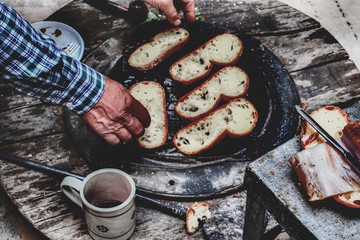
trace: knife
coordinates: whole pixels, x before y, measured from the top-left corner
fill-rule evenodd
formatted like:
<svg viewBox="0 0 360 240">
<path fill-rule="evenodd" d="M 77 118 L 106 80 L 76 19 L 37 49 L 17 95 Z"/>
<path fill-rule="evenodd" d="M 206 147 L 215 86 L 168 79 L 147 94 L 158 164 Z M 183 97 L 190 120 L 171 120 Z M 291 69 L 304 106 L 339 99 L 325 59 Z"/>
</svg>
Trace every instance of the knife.
<svg viewBox="0 0 360 240">
<path fill-rule="evenodd" d="M 355 169 L 358 174 L 360 174 L 360 164 L 358 160 L 352 156 L 352 154 L 346 150 L 329 134 L 302 108 L 296 105 L 295 107 L 298 113 L 323 137 L 337 150 L 341 153 L 351 166 Z"/>
</svg>

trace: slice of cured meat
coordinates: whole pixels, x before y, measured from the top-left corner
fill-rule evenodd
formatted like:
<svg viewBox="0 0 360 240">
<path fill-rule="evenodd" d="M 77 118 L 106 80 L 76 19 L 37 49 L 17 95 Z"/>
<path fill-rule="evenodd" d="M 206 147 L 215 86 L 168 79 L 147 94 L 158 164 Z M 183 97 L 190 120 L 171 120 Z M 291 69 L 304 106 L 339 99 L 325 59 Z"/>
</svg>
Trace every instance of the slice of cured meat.
<svg viewBox="0 0 360 240">
<path fill-rule="evenodd" d="M 357 174 L 352 167 L 342 155 L 330 145 L 327 143 L 322 143 L 314 147 L 302 151 L 298 153 L 293 157 L 288 160 L 296 172 L 304 189 L 310 197 L 310 201 L 315 201 L 345 193 L 360 190 L 360 175 Z M 345 146 L 339 139 L 339 143 Z"/>
</svg>

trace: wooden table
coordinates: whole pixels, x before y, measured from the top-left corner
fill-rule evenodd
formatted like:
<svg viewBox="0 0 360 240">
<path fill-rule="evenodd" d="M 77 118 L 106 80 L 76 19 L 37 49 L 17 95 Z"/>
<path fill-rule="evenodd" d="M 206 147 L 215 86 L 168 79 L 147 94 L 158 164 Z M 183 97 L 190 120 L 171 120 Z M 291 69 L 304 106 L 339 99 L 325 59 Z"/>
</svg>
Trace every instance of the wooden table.
<svg viewBox="0 0 360 240">
<path fill-rule="evenodd" d="M 269 0 L 247 0 L 239 2 L 234 0 L 221 1 L 213 0 L 200 0 L 196 2 L 201 14 L 206 17 L 206 21 L 246 32 L 258 39 L 279 58 L 290 73 L 297 85 L 300 96 L 308 102 L 310 110 L 329 104 L 351 104 L 352 100 L 360 96 L 359 80 L 360 74 L 346 52 L 328 32 L 312 19 L 292 8 L 277 1 Z M 62 109 L 19 94 L 1 80 L 0 85 L 0 149 L 38 162 L 65 169 L 84 175 L 88 173 L 89 169 L 75 149 L 73 144 L 65 132 L 63 126 Z M 68 200 L 60 191 L 58 179 L 2 161 L 0 169 L 0 177 L 1 185 L 20 212 L 35 228 L 50 239 L 90 239 L 83 217 L 82 211 Z M 67 18 L 59 19 L 56 13 L 49 18 L 73 25 L 73 18 L 82 19 L 91 18 L 95 22 L 82 25 L 78 24 L 78 30 L 87 44 L 85 54 L 90 52 L 114 33 L 130 27 L 123 19 L 101 12 L 90 5 L 91 1 L 76 0 L 61 10 L 68 13 Z M 186 233 L 185 224 L 183 220 L 143 206 L 137 208 L 137 226 L 132 239 L 201 239 L 205 237 L 200 231 L 191 236 Z M 228 239 L 239 239 L 242 235 L 246 194 L 245 190 L 220 198 L 206 201 L 210 206 L 214 215 L 226 225 L 232 235 L 226 235 Z M 101 35 L 99 30 L 93 26 L 100 26 L 104 29 L 110 29 L 107 35 Z M 223 212 L 231 212 L 235 218 L 229 219 Z M 102 60 L 100 55 L 93 62 Z M 184 207 L 192 202 L 183 202 Z M 125 5 L 128 1 L 119 1 Z"/>
</svg>

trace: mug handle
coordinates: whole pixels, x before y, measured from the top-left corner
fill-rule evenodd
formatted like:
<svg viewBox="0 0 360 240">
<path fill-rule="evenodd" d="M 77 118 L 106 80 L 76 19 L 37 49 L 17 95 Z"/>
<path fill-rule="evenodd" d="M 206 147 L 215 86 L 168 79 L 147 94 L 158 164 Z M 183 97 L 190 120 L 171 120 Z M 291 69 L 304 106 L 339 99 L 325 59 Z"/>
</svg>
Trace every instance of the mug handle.
<svg viewBox="0 0 360 240">
<path fill-rule="evenodd" d="M 60 185 L 61 188 L 63 192 L 69 199 L 82 208 L 84 208 L 83 207 L 80 195 L 80 190 L 82 186 L 82 181 L 76 178 L 69 176 L 68 176 L 64 178 Z"/>
</svg>

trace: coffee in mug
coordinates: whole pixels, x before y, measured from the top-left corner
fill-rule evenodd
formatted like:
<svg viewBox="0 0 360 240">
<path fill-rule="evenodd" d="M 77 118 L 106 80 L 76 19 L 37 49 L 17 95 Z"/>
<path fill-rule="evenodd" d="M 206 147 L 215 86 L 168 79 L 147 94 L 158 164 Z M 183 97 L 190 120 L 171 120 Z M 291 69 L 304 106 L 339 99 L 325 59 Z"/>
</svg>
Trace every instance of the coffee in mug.
<svg viewBox="0 0 360 240">
<path fill-rule="evenodd" d="M 84 210 L 89 233 L 93 239 L 126 239 L 130 237 L 135 228 L 135 184 L 132 178 L 126 173 L 118 169 L 106 168 L 95 171 L 90 174 L 82 181 L 73 177 L 65 177 L 60 186 L 65 195 Z"/>
</svg>

